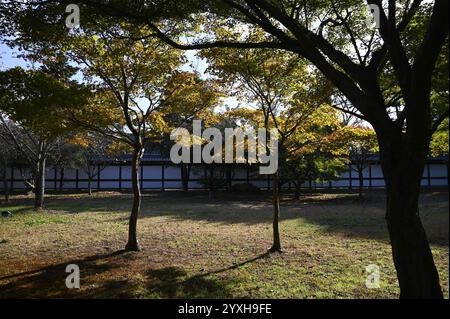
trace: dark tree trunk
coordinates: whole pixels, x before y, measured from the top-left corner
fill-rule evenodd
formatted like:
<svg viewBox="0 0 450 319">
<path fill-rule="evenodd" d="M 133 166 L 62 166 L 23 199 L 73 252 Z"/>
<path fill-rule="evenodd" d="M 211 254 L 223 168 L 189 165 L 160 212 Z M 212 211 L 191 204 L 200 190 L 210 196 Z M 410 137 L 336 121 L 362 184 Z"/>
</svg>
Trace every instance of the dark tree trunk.
<svg viewBox="0 0 450 319">
<path fill-rule="evenodd" d="M 383 147 L 383 143 L 380 143 L 382 169 L 386 182 L 387 202 L 386 219 L 392 247 L 393 258 L 401 291 L 400 298 L 443 298 L 442 292 L 439 281 L 439 276 L 433 258 L 427 237 L 420 218 L 418 206 L 421 179 L 426 160 L 427 151 L 413 146 L 405 147 L 399 143 Z"/>
<path fill-rule="evenodd" d="M 300 200 L 301 198 L 301 186 L 302 182 L 300 181 L 296 181 L 298 182 L 294 182 L 295 189 L 295 193 L 294 196 L 296 200 Z"/>
<path fill-rule="evenodd" d="M 9 203 L 9 188 L 8 183 L 6 179 L 5 178 L 3 182 L 4 184 L 4 196 L 5 202 Z"/>
<path fill-rule="evenodd" d="M 5 202 L 9 202 L 9 188 L 7 179 L 6 174 L 6 168 L 5 170 L 2 177 L 3 182 L 4 196 Z"/>
<path fill-rule="evenodd" d="M 226 188 L 228 192 L 232 191 L 232 176 L 231 167 L 232 166 L 228 165 L 226 167 Z"/>
<path fill-rule="evenodd" d="M 44 207 L 45 185 L 45 172 L 46 160 L 45 158 L 41 158 L 38 162 L 34 173 L 35 193 L 35 201 L 34 205 L 35 209 L 41 209 Z"/>
<path fill-rule="evenodd" d="M 183 192 L 188 192 L 189 186 L 189 169 L 188 165 L 190 164 L 181 163 L 180 165 L 181 172 L 182 188 Z"/>
<path fill-rule="evenodd" d="M 280 205 L 279 200 L 280 202 L 279 193 L 279 186 L 278 173 L 274 173 L 272 176 L 272 180 L 273 198 L 272 197 L 273 205 L 273 242 L 272 247 L 268 250 L 272 252 L 278 251 L 281 251 L 282 248 L 281 245 L 279 229 L 279 223 Z"/>
<path fill-rule="evenodd" d="M 139 182 L 139 169 L 142 152 L 142 146 L 135 146 L 134 148 L 132 162 L 132 180 L 133 200 L 133 204 L 129 222 L 128 242 L 126 245 L 125 250 L 130 251 L 140 251 L 141 249 L 137 237 L 137 222 L 141 204 L 141 192 Z"/>
<path fill-rule="evenodd" d="M 363 187 L 364 183 L 363 178 L 363 172 L 362 168 L 360 169 L 358 169 L 359 186 L 358 193 L 360 198 L 364 197 L 363 196 Z"/>
<path fill-rule="evenodd" d="M 450 181 L 449 168 L 449 162 L 450 161 L 446 160 L 445 161 L 447 176 L 447 185 L 450 185 Z"/>
<path fill-rule="evenodd" d="M 59 187 L 59 191 L 62 191 L 63 190 L 64 182 L 64 168 L 61 168 L 60 171 L 60 176 Z"/>
<path fill-rule="evenodd" d="M 214 168 L 213 164 L 211 164 L 209 174 L 210 175 L 209 178 L 209 199 L 214 199 L 215 186 L 214 175 Z"/>
</svg>

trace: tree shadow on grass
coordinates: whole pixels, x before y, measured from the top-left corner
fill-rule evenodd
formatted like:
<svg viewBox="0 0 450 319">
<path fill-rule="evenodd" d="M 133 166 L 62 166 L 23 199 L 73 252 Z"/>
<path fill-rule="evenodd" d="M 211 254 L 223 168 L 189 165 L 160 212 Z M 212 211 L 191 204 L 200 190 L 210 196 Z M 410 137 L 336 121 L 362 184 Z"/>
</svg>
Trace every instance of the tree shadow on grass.
<svg viewBox="0 0 450 319">
<path fill-rule="evenodd" d="M 292 200 L 290 192 L 284 195 L 284 199 L 281 203 L 281 221 L 298 220 L 299 232 L 305 223 L 319 226 L 324 232 L 338 233 L 346 237 L 373 239 L 380 241 L 389 241 L 385 219 L 385 199 L 384 190 L 374 190 L 366 191 L 363 198 L 359 198 L 358 194 L 353 191 L 336 191 L 324 193 L 307 192 L 301 199 L 296 201 Z M 209 199 L 207 192 L 193 192 L 186 194 L 179 192 L 150 193 L 143 196 L 141 218 L 148 218 L 164 216 L 179 220 L 205 221 L 213 223 L 226 224 L 271 224 L 273 212 L 269 192 L 237 194 L 239 193 L 218 192 L 213 200 Z M 421 215 L 431 244 L 441 246 L 449 246 L 448 219 L 448 192 L 443 190 L 438 192 L 424 192 L 421 197 Z M 122 195 L 118 197 L 91 198 L 81 207 L 76 200 L 68 202 L 59 200 L 54 203 L 71 211 L 100 211 L 129 212 L 131 201 L 124 200 L 130 195 Z M 126 221 L 128 216 L 118 217 L 116 221 Z"/>
<path fill-rule="evenodd" d="M 206 278 L 203 276 L 199 276 L 187 277 L 187 274 L 182 269 L 174 267 L 167 267 L 162 269 L 150 270 L 147 273 L 147 292 L 150 297 L 165 298 L 169 299 L 180 298 L 186 298 L 190 299 L 195 298 L 232 298 L 233 296 L 227 287 L 234 282 L 227 280 L 222 280 Z"/>
<path fill-rule="evenodd" d="M 220 269 L 207 272 L 203 274 L 199 274 L 192 277 L 191 278 L 191 279 L 196 278 L 200 278 L 205 277 L 210 275 L 222 273 L 227 271 L 237 269 L 245 265 L 252 263 L 256 261 L 267 257 L 271 255 L 271 252 L 266 252 L 262 254 L 250 259 L 244 261 L 239 263 L 234 264 L 230 266 Z"/>
<path fill-rule="evenodd" d="M 363 199 L 359 199 L 357 195 L 351 192 L 311 193 L 306 195 L 299 201 L 294 201 L 287 196 L 281 204 L 281 221 L 293 220 L 298 225 L 299 231 L 307 224 L 318 226 L 325 232 L 338 233 L 347 237 L 373 239 L 381 241 L 389 241 L 385 218 L 385 204 L 384 191 L 380 190 L 367 191 Z M 204 221 L 214 223 L 230 225 L 235 224 L 270 224 L 272 220 L 272 207 L 270 201 L 270 194 L 266 192 L 243 194 L 219 192 L 214 200 L 210 200 L 205 192 L 193 192 L 186 194 L 180 192 L 148 193 L 143 197 L 141 218 L 166 217 L 179 220 Z M 64 211 L 68 213 L 91 212 L 116 212 L 127 213 L 126 216 L 115 217 L 107 221 L 127 222 L 131 204 L 131 194 L 112 195 L 107 194 L 101 197 L 88 197 L 63 199 L 51 198 L 47 201 L 49 208 Z M 448 246 L 449 242 L 448 225 L 448 191 L 424 193 L 421 199 L 421 214 L 431 244 L 442 246 Z"/>
<path fill-rule="evenodd" d="M 186 273 L 182 270 L 174 267 L 169 267 L 155 270 L 151 270 L 147 273 L 148 283 L 148 292 L 152 295 L 158 295 L 164 298 L 232 298 L 236 297 L 228 289 L 228 285 L 238 284 L 237 280 L 234 281 L 221 279 L 221 281 L 207 277 L 213 275 L 217 275 L 235 269 L 264 258 L 271 254 L 267 252 L 260 255 L 236 264 L 216 270 L 211 271 L 195 275 L 190 277 L 186 277 Z"/>
<path fill-rule="evenodd" d="M 128 269 L 125 276 L 123 271 L 128 265 L 123 261 L 138 258 L 146 258 L 146 255 L 118 251 L 113 253 L 89 256 L 85 258 L 72 260 L 32 270 L 0 277 L 0 298 L 138 298 L 233 298 L 230 288 L 235 282 L 227 279 L 215 278 L 207 278 L 208 276 L 236 268 L 264 257 L 259 256 L 239 264 L 215 271 L 193 276 L 189 276 L 183 269 L 175 267 L 168 267 L 157 269 L 149 269 L 145 271 Z M 68 289 L 65 284 L 65 280 L 68 275 L 65 271 L 67 264 L 77 264 L 80 269 L 80 283 L 81 289 Z M 130 280 L 128 276 L 142 275 L 143 280 Z M 119 274 L 114 270 L 119 270 Z M 112 273 L 101 275 L 108 272 Z"/>
<path fill-rule="evenodd" d="M 143 273 L 144 280 L 137 282 L 121 278 L 107 280 L 97 284 L 99 286 L 72 296 L 76 298 L 119 298 L 124 299 L 139 298 L 162 299 L 177 299 L 184 298 L 188 299 L 201 298 L 234 298 L 229 288 L 234 282 L 226 279 L 205 278 L 205 276 L 196 276 L 190 277 L 182 268 L 170 266 L 158 269 L 150 269 Z"/>
<path fill-rule="evenodd" d="M 334 194 L 328 194 L 323 197 L 319 194 L 313 194 L 298 201 L 287 200 L 281 203 L 281 221 L 293 221 L 300 232 L 303 227 L 313 225 L 319 227 L 322 232 L 337 233 L 345 237 L 354 238 L 372 239 L 385 242 L 389 241 L 385 217 L 385 199 L 383 191 L 368 192 L 363 199 L 359 198 L 357 194 Z M 258 201 L 250 198 L 246 201 L 237 200 L 226 203 L 205 201 L 201 204 L 191 203 L 179 206 L 175 209 L 170 209 L 171 203 L 166 205 L 170 206 L 165 210 L 163 205 L 152 205 L 144 200 L 141 218 L 164 216 L 180 220 L 204 221 L 214 223 L 231 225 L 232 224 L 268 224 L 272 223 L 273 210 L 270 202 Z M 435 194 L 428 194 L 421 197 L 421 216 L 431 244 L 439 246 L 449 246 L 449 241 L 448 225 L 449 221 L 448 210 L 448 192 L 440 192 Z"/>
<path fill-rule="evenodd" d="M 115 258 L 120 256 L 125 253 L 123 250 L 111 253 L 91 256 L 81 259 L 72 260 L 62 263 L 52 265 L 33 270 L 0 277 L 0 298 L 66 298 L 76 296 L 77 289 L 68 289 L 65 284 L 65 280 L 69 273 L 66 273 L 66 266 L 70 264 L 78 265 L 80 269 L 81 285 L 83 284 L 83 278 L 103 273 L 112 269 L 117 266 Z"/>
</svg>

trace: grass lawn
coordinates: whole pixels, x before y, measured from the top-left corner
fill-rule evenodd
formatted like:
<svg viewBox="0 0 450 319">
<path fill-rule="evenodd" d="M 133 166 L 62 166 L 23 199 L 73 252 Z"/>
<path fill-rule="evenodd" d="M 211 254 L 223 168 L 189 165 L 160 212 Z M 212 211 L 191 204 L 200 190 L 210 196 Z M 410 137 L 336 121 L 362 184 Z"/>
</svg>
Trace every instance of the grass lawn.
<svg viewBox="0 0 450 319">
<path fill-rule="evenodd" d="M 9 210 L 14 213 L 14 218 L 0 218 L 0 297 L 99 298 L 361 298 L 396 298 L 399 293 L 384 218 L 384 192 L 373 190 L 362 201 L 350 193 L 308 194 L 299 202 L 286 197 L 282 202 L 281 231 L 284 252 L 267 255 L 266 251 L 271 243 L 271 206 L 269 194 L 217 194 L 216 199 L 210 199 L 203 192 L 195 192 L 184 195 L 179 192 L 152 193 L 144 195 L 138 229 L 143 251 L 138 253 L 125 253 L 121 250 L 126 244 L 128 216 L 131 205 L 131 194 L 101 193 L 93 195 L 50 195 L 47 199 L 47 211 L 33 212 L 31 198 L 15 196 L 10 204 L 1 204 L 1 210 Z M 429 237 L 446 299 L 449 295 L 449 227 L 448 192 L 424 192 L 421 198 L 421 214 Z M 66 264 L 78 264 L 81 272 L 81 288 L 69 290 L 65 286 Z M 381 270 L 381 287 L 377 289 L 366 289 L 366 267 L 370 264 L 377 264 Z"/>
</svg>

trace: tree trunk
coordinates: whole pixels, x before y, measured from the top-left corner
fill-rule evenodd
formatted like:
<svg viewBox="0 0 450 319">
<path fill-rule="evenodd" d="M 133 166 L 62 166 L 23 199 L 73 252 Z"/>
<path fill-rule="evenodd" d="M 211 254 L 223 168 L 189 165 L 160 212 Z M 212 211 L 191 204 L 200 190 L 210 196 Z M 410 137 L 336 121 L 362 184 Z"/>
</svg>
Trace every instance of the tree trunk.
<svg viewBox="0 0 450 319">
<path fill-rule="evenodd" d="M 45 173 L 46 159 L 42 158 L 38 160 L 37 166 L 35 170 L 34 182 L 35 184 L 35 199 L 34 208 L 37 209 L 41 209 L 44 207 L 45 185 Z"/>
<path fill-rule="evenodd" d="M 444 298 L 439 282 L 439 276 L 433 258 L 427 237 L 419 215 L 418 204 L 421 180 L 426 160 L 426 151 L 402 147 L 398 144 L 393 147 L 380 147 L 381 153 L 381 162 L 386 183 L 387 201 L 386 219 L 392 247 L 393 258 L 400 287 L 400 298 Z"/>
<path fill-rule="evenodd" d="M 359 198 L 362 198 L 363 196 L 363 171 L 362 169 L 358 169 L 359 186 L 358 195 L 359 193 Z"/>
<path fill-rule="evenodd" d="M 232 190 L 232 177 L 231 166 L 227 165 L 225 169 L 226 169 L 226 188 L 228 192 L 231 192 Z"/>
<path fill-rule="evenodd" d="M 91 196 L 92 194 L 92 179 L 90 175 L 88 175 L 88 195 Z"/>
<path fill-rule="evenodd" d="M 298 182 L 294 182 L 295 190 L 295 194 L 294 196 L 296 200 L 300 200 L 301 198 L 301 183 L 302 185 L 301 181 L 296 181 Z"/>
<path fill-rule="evenodd" d="M 140 251 L 141 249 L 137 237 L 137 222 L 141 204 L 141 192 L 139 182 L 139 169 L 142 152 L 142 146 L 135 146 L 134 148 L 132 162 L 132 180 L 133 200 L 133 204 L 131 213 L 129 221 L 129 225 L 128 242 L 125 248 L 126 251 Z"/>
<path fill-rule="evenodd" d="M 272 180 L 273 198 L 272 197 L 274 211 L 273 212 L 273 244 L 269 251 L 273 252 L 277 251 L 281 251 L 281 245 L 279 229 L 279 215 L 280 211 L 279 196 L 279 188 L 278 173 L 274 173 L 272 176 Z"/>
<path fill-rule="evenodd" d="M 184 192 L 188 192 L 189 174 L 188 164 L 182 163 L 180 165 L 181 172 L 182 186 L 183 193 Z"/>
<path fill-rule="evenodd" d="M 59 189 L 60 193 L 63 189 L 64 181 L 64 168 L 61 168 L 60 170 L 60 174 Z"/>
<path fill-rule="evenodd" d="M 213 164 L 211 164 L 210 169 L 209 186 L 209 190 L 208 195 L 210 200 L 214 199 L 215 186 L 214 175 L 214 168 Z"/>
<path fill-rule="evenodd" d="M 9 202 L 9 190 L 8 181 L 6 175 L 6 168 L 5 171 L 3 175 L 3 179 L 2 177 L 4 188 L 3 186 L 4 190 L 4 194 L 5 202 Z"/>
</svg>

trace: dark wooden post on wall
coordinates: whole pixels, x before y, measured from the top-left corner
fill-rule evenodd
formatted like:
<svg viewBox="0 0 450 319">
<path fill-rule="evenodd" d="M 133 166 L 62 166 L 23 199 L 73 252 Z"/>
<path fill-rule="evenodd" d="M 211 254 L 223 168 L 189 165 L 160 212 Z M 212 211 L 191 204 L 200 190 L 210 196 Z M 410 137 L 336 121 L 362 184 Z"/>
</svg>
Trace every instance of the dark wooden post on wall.
<svg viewBox="0 0 450 319">
<path fill-rule="evenodd" d="M 353 187 L 352 182 L 352 168 L 350 163 L 348 167 L 349 169 L 349 173 L 348 171 L 349 177 L 349 189 L 351 190 L 353 189 L 352 185 Z"/>
<path fill-rule="evenodd" d="M 65 174 L 65 169 L 63 166 L 60 171 L 59 182 L 59 190 L 62 191 L 63 191 L 64 186 Z"/>
<path fill-rule="evenodd" d="M 11 174 L 10 178 L 11 176 L 10 183 L 10 192 L 12 193 L 14 189 L 14 167 L 12 164 L 11 169 Z"/>
<path fill-rule="evenodd" d="M 450 188 L 449 169 L 449 162 L 447 157 L 447 160 L 445 160 L 446 171 L 447 175 L 447 186 L 449 186 Z"/>
<path fill-rule="evenodd" d="M 204 165 L 204 179 L 205 181 L 204 186 L 204 190 L 207 190 L 208 189 L 208 185 L 207 184 L 209 183 L 205 182 L 208 180 L 208 171 L 206 165 Z"/>
<path fill-rule="evenodd" d="M 246 165 L 246 181 L 248 185 L 250 182 L 250 166 L 248 165 Z"/>
<path fill-rule="evenodd" d="M 120 162 L 119 165 L 119 191 L 122 191 L 122 162 Z"/>
<path fill-rule="evenodd" d="M 431 187 L 431 178 L 430 174 L 431 170 L 430 168 L 430 164 L 428 161 L 426 165 L 427 173 L 427 177 L 428 187 Z"/>
<path fill-rule="evenodd" d="M 163 163 L 161 166 L 161 191 L 164 191 L 165 189 L 165 166 Z"/>
<path fill-rule="evenodd" d="M 143 189 L 144 173 L 144 163 L 141 163 L 140 172 L 140 187 L 142 191 Z"/>
<path fill-rule="evenodd" d="M 226 187 L 227 191 L 231 191 L 232 189 L 232 169 L 235 169 L 231 166 L 235 164 L 225 164 L 226 166 Z M 248 175 L 248 168 L 247 170 L 247 177 Z"/>
<path fill-rule="evenodd" d="M 97 191 L 100 191 L 100 176 L 101 174 L 100 169 L 100 165 L 98 165 L 97 168 L 97 173 L 98 171 L 97 178 Z"/>
<path fill-rule="evenodd" d="M 56 192 L 57 188 L 57 178 L 58 180 L 57 173 L 57 169 L 58 168 L 54 167 L 54 189 Z"/>
<path fill-rule="evenodd" d="M 76 184 L 76 189 L 78 192 L 79 188 L 79 169 L 76 169 L 76 173 L 75 171 L 76 177 L 76 182 L 75 180 Z"/>
</svg>

